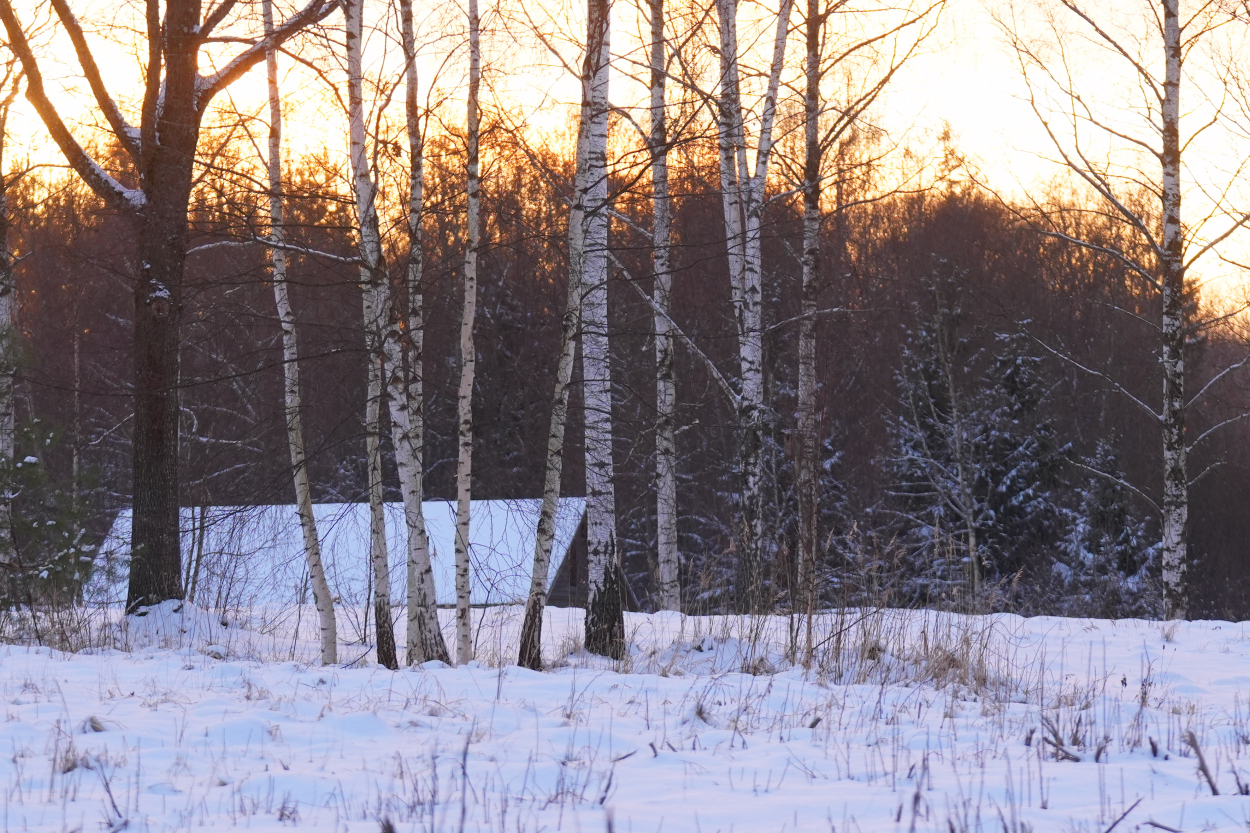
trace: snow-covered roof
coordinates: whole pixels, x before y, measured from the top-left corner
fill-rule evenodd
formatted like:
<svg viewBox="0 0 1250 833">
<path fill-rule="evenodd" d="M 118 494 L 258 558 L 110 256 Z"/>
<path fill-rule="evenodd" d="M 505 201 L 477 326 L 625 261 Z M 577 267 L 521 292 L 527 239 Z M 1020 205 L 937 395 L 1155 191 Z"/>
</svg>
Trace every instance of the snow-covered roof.
<svg viewBox="0 0 1250 833">
<path fill-rule="evenodd" d="M 181 509 L 182 558 L 188 593 L 195 585 L 195 600 L 204 607 L 284 605 L 311 601 L 299 519 L 294 504 L 283 505 L 188 507 Z M 520 603 L 528 596 L 540 499 L 472 501 L 470 527 L 471 601 L 474 605 Z M 327 503 L 313 506 L 330 590 L 343 604 L 362 605 L 368 601 L 371 584 L 369 565 L 369 506 L 361 503 Z M 131 510 L 121 511 L 97 557 L 97 568 L 87 592 L 95 602 L 124 603 L 129 570 Z M 454 561 L 455 502 L 430 501 L 423 503 L 438 604 L 455 604 Z M 401 603 L 406 596 L 406 528 L 402 503 L 385 503 L 388 550 L 393 601 Z M 560 499 L 549 577 L 553 580 L 570 547 L 585 510 L 585 499 L 577 497 Z M 198 559 L 198 577 L 190 578 Z"/>
</svg>

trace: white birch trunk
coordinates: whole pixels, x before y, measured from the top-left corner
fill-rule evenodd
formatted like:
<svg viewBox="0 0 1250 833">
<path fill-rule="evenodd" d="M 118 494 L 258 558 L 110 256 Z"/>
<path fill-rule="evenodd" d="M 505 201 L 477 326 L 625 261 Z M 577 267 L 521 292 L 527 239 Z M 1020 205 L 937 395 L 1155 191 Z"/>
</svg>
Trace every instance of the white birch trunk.
<svg viewBox="0 0 1250 833">
<path fill-rule="evenodd" d="M 1162 427 L 1164 473 L 1162 516 L 1162 572 L 1166 618 L 1185 618 L 1189 611 L 1185 578 L 1187 563 L 1186 530 L 1188 516 L 1189 486 L 1187 467 L 1184 347 L 1186 339 L 1184 237 L 1181 215 L 1181 146 L 1179 133 L 1181 72 L 1183 55 L 1179 17 L 1179 0 L 1163 0 L 1165 65 L 1164 98 L 1161 111 L 1162 133 L 1162 226 L 1163 232 L 1160 283 L 1162 287 L 1162 352 L 1163 394 Z"/>
<path fill-rule="evenodd" d="M 737 407 L 739 456 L 740 514 L 738 521 L 738 556 L 735 574 L 735 607 L 740 612 L 749 612 L 757 606 L 754 600 L 762 591 L 760 583 L 757 527 L 751 473 L 756 467 L 750 450 L 754 447 L 749 436 L 749 417 L 745 394 L 746 379 L 752 364 L 743 358 L 751 353 L 744 337 L 746 332 L 745 230 L 743 208 L 743 181 L 740 177 L 739 158 L 745 156 L 745 147 L 741 147 L 741 100 L 737 51 L 736 0 L 717 0 L 719 40 L 720 86 L 718 105 L 718 149 L 720 161 L 720 177 L 730 279 L 731 299 L 739 341 L 739 393 L 735 401 Z"/>
<path fill-rule="evenodd" d="M 763 357 L 761 224 L 779 85 L 793 0 L 784 0 L 779 11 L 768 86 L 761 117 L 754 175 L 749 172 L 741 96 L 736 23 L 737 0 L 717 0 L 721 55 L 721 88 L 719 136 L 723 197 L 733 295 L 738 330 L 741 391 L 738 402 L 739 453 L 743 493 L 736 595 L 739 612 L 761 612 L 764 602 L 768 548 L 764 518 L 764 475 L 765 401 Z"/>
<path fill-rule="evenodd" d="M 815 571 L 816 565 L 818 495 L 817 486 L 816 352 L 815 319 L 821 252 L 820 240 L 821 166 L 822 156 L 819 137 L 821 32 L 820 0 L 807 0 L 804 117 L 805 158 L 803 190 L 804 200 L 802 254 L 801 318 L 798 337 L 797 446 L 798 538 L 799 552 L 793 608 L 805 614 L 807 625 L 805 664 L 810 667 L 813 646 L 811 628 L 816 599 Z"/>
<path fill-rule="evenodd" d="M 359 227 L 359 247 L 367 369 L 367 397 L 365 422 L 366 458 L 370 512 L 370 554 L 374 583 L 373 601 L 377 634 L 378 663 L 391 668 L 397 667 L 391 614 L 388 561 L 383 498 L 381 443 L 381 408 L 383 393 L 383 333 L 386 310 L 387 285 L 382 272 L 382 252 L 376 205 L 376 187 L 368 157 L 363 102 L 362 43 L 363 27 L 363 0 L 345 0 L 350 156 Z"/>
<path fill-rule="evenodd" d="M 431 660 L 450 661 L 438 621 L 435 589 L 422 505 L 423 499 L 422 394 L 419 369 L 421 333 L 412 329 L 415 318 L 417 327 L 421 326 L 419 294 L 416 312 L 411 311 L 403 328 L 398 327 L 398 317 L 390 317 L 383 345 L 386 389 L 397 467 L 405 514 L 407 557 L 407 664 L 412 665 Z M 408 292 L 411 305 L 414 280 L 410 279 Z M 409 349 L 406 365 L 403 347 L 407 342 Z M 409 263 L 410 276 L 414 266 Z"/>
<path fill-rule="evenodd" d="M 375 351 L 370 351 L 367 382 L 366 431 L 366 459 L 368 483 L 368 500 L 370 512 L 370 555 L 373 577 L 373 597 L 377 642 L 377 656 L 379 664 L 392 669 L 397 668 L 390 598 L 389 561 L 385 523 L 380 423 L 383 393 L 382 363 Z M 365 315 L 377 315 L 377 292 L 366 292 Z"/>
<path fill-rule="evenodd" d="M 470 557 L 469 546 L 473 436 L 472 400 L 475 368 L 475 348 L 473 334 L 477 296 L 478 258 L 480 246 L 480 178 L 479 155 L 480 118 L 479 109 L 480 58 L 479 25 L 477 0 L 468 0 L 470 63 L 467 114 L 467 234 L 464 270 L 464 296 L 460 335 L 461 370 L 458 397 L 457 519 L 455 542 L 457 607 L 456 612 L 457 660 L 462 665 L 473 658 L 470 611 Z"/>
<path fill-rule="evenodd" d="M 717 112 L 722 206 L 725 224 L 732 299 L 735 309 L 735 320 L 740 322 L 744 291 L 744 268 L 742 196 L 738 174 L 738 144 L 736 140 L 741 110 L 739 75 L 737 57 L 736 0 L 716 0 L 719 26 L 720 89 Z"/>
<path fill-rule="evenodd" d="M 656 493 L 658 584 L 658 605 L 661 610 L 681 610 L 677 516 L 675 418 L 676 395 L 674 377 L 675 341 L 671 333 L 670 314 L 672 281 L 671 264 L 671 207 L 668 172 L 668 145 L 666 111 L 666 53 L 664 0 L 651 0 L 650 150 L 651 154 L 653 215 L 652 244 L 652 265 L 654 274 L 656 379 Z"/>
<path fill-rule="evenodd" d="M 582 205 L 583 248 L 581 281 L 583 289 L 582 326 L 586 459 L 588 571 L 588 593 L 585 624 L 585 647 L 593 653 L 619 658 L 624 655 L 623 594 L 615 525 L 614 469 L 612 455 L 612 408 L 608 324 L 608 259 L 607 170 L 608 96 L 610 49 L 610 8 L 608 0 L 588 0 L 587 50 L 583 70 L 584 168 L 585 176 L 576 199 Z"/>
<path fill-rule="evenodd" d="M 410 170 L 408 212 L 409 253 L 406 274 L 407 311 L 390 316 L 385 346 L 387 391 L 398 472 L 404 505 L 407 537 L 407 664 L 412 665 L 431 660 L 450 661 L 438 620 L 436 595 L 423 510 L 424 395 L 423 390 L 423 273 L 424 257 L 422 223 L 424 204 L 424 144 L 420 126 L 415 41 L 411 0 L 400 0 L 401 33 L 406 64 L 405 114 L 409 148 Z"/>
<path fill-rule="evenodd" d="M 284 386 L 284 413 L 297 507 L 314 601 L 318 616 L 322 664 L 329 665 L 337 662 L 337 632 L 334 605 L 324 571 L 316 522 L 314 516 L 303 435 L 301 398 L 296 323 L 288 292 L 281 168 L 281 144 L 282 112 L 279 92 L 276 49 L 268 49 L 266 55 L 270 124 L 268 154 L 270 237 L 274 244 L 270 251 L 275 302 L 282 331 Z M 264 27 L 267 35 L 273 31 L 272 0 L 263 0 Z"/>
</svg>

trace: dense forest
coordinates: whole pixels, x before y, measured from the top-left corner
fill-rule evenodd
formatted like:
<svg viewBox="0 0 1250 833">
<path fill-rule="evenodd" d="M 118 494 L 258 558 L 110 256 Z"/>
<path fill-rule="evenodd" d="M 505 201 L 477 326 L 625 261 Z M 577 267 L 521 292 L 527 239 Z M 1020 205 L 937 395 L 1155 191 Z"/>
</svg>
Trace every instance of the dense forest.
<svg viewBox="0 0 1250 833">
<path fill-rule="evenodd" d="M 1124 269 L 1029 229 L 1019 212 L 952 172 L 931 188 L 844 209 L 824 229 L 830 261 L 818 298 L 821 575 L 826 602 L 953 603 L 963 582 L 961 528 L 925 476 L 928 465 L 972 467 L 992 607 L 1023 612 L 1157 616 L 1158 442 L 1150 424 L 1109 382 L 1083 369 L 1114 369 L 1116 383 L 1147 397 L 1155 387 L 1157 357 L 1150 326 L 1155 301 L 1136 289 Z M 22 349 L 18 385 L 23 444 L 44 463 L 50 483 L 80 495 L 91 536 L 100 536 L 129 497 L 129 262 L 134 233 L 69 178 L 31 178 L 12 203 Z M 280 335 L 262 246 L 212 246 L 242 235 L 256 220 L 257 198 L 207 182 L 195 205 L 197 252 L 189 258 L 184 316 L 182 496 L 186 505 L 288 502 L 293 498 L 282 421 Z M 539 492 L 566 270 L 566 212 L 553 183 L 525 163 L 507 168 L 500 162 L 484 195 L 489 241 L 483 252 L 474 417 L 475 497 L 534 497 Z M 716 184 L 694 164 L 675 179 L 673 318 L 701 352 L 677 350 L 680 545 L 686 606 L 721 610 L 732 575 L 736 484 L 733 411 L 704 362 L 732 368 L 735 349 Z M 360 501 L 366 492 L 362 422 L 365 353 L 354 268 L 320 256 L 295 254 L 290 264 L 293 301 L 301 326 L 309 464 L 317 501 Z M 646 249 L 621 222 L 612 231 L 622 265 L 609 278 L 619 531 L 632 590 L 647 605 L 655 584 L 654 397 L 650 317 Z M 770 583 L 778 605 L 787 605 L 795 550 L 794 443 L 799 264 L 794 253 L 800 219 L 793 204 L 772 208 L 765 227 L 766 279 Z M 427 494 L 455 498 L 457 352 L 462 238 L 454 170 L 435 178 L 426 273 Z M 1192 512 L 1195 614 L 1245 617 L 1244 541 L 1249 540 L 1250 426 L 1232 425 L 1201 448 L 1196 471 L 1219 464 L 1197 483 Z M 353 252 L 351 209 L 332 189 L 339 173 L 324 159 L 308 159 L 291 175 L 290 240 L 346 260 Z M 1238 359 L 1248 345 L 1234 318 L 1193 338 L 1190 368 L 1197 385 Z M 1196 432 L 1250 408 L 1247 380 L 1238 378 L 1194 413 Z M 581 413 L 574 393 L 563 492 L 582 494 Z M 1052 197 L 1078 222 L 1091 222 L 1067 193 Z M 1094 225 L 1084 235 L 1114 242 L 1116 228 Z M 397 499 L 395 472 L 388 461 L 388 498 Z M 951 430 L 970 438 L 968 448 L 953 448 Z"/>
</svg>

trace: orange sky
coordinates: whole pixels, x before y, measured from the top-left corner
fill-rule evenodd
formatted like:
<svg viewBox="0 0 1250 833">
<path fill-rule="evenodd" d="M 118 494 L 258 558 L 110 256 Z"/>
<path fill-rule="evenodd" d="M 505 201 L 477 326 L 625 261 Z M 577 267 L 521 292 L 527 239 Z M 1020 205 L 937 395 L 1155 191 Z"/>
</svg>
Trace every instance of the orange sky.
<svg viewBox="0 0 1250 833">
<path fill-rule="evenodd" d="M 993 17 L 1013 15 L 1012 0 L 949 0 L 939 31 L 926 49 L 900 73 L 874 118 L 897 136 L 905 134 L 909 143 L 929 147 L 946 124 L 950 126 L 957 144 L 993 188 L 1018 195 L 1058 174 L 1054 150 L 1023 97 L 1025 89 L 1017 63 Z M 547 52 L 534 42 L 520 43 L 505 32 L 495 3 L 485 2 L 485 59 L 488 66 L 507 58 L 509 66 L 488 78 L 510 113 L 522 115 L 538 130 L 563 124 L 577 97 L 577 85 Z M 286 141 L 292 153 L 321 147 L 345 151 L 345 126 L 320 81 L 285 58 Z M 136 90 L 134 39 L 124 25 L 139 6 L 127 0 L 76 0 L 74 6 L 83 22 L 106 20 L 109 27 L 92 37 L 114 90 Z M 1061 41 L 1081 61 L 1080 85 L 1097 110 L 1132 126 L 1136 115 L 1124 110 L 1124 76 L 1116 74 L 1116 63 L 1071 34 Z M 461 110 L 463 56 L 448 56 L 461 40 L 453 34 L 440 40 L 429 37 L 421 70 L 428 81 L 444 66 L 441 94 L 449 100 L 451 114 Z M 567 60 L 576 63 L 577 4 L 566 0 L 550 0 L 527 14 L 544 27 Z M 1216 180 L 1240 158 L 1250 154 L 1250 133 L 1246 132 L 1191 151 L 1189 159 L 1208 155 L 1220 165 L 1194 165 L 1195 177 Z M 1091 6 L 1129 38 L 1140 33 L 1141 0 L 1096 0 Z M 41 50 L 50 89 L 82 87 L 63 43 Z M 232 89 L 230 103 L 263 117 L 264 83 L 262 66 Z M 639 28 L 628 0 L 615 0 L 614 53 L 629 53 L 638 46 L 630 37 Z M 427 33 L 461 27 L 463 18 L 454 6 L 432 3 L 417 24 Z M 41 158 L 51 158 L 40 128 L 27 113 L 16 120 L 12 136 Z M 1209 74 L 1194 78 L 1182 94 L 1192 111 L 1185 125 L 1201 122 L 1204 82 L 1215 85 Z M 1034 35 L 1044 35 L 1044 19 L 1035 3 L 1020 2 L 1015 10 L 1022 28 Z M 389 74 L 398 70 L 394 49 L 386 49 L 382 37 L 375 35 L 368 46 L 379 71 Z M 630 107 L 642 100 L 641 89 L 618 74 L 613 86 L 613 102 Z M 1235 269 L 1215 265 L 1202 271 L 1229 292 L 1242 282 Z M 81 113 L 81 100 L 68 91 L 57 94 L 66 115 Z M 1206 198 L 1196 189 L 1188 197 L 1189 216 L 1196 216 Z M 796 37 L 789 46 L 790 64 L 797 73 L 801 46 Z M 1229 255 L 1245 261 L 1250 246 L 1239 242 L 1229 247 Z M 81 140 L 91 140 L 94 128 L 80 122 L 75 129 Z M 1229 42 L 1250 48 L 1243 31 Z M 506 14 L 526 22 L 520 11 L 509 6 Z M 379 3 L 369 10 L 376 21 L 383 10 Z M 119 94 L 124 107 L 136 96 Z M 29 0 L 24 15 L 39 1 Z"/>
</svg>

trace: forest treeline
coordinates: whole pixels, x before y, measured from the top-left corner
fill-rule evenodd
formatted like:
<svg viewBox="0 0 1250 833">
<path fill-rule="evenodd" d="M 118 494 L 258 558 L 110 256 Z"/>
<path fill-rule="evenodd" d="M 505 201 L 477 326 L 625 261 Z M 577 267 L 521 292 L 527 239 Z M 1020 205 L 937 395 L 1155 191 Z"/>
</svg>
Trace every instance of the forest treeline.
<svg viewBox="0 0 1250 833">
<path fill-rule="evenodd" d="M 831 605 L 923 605 L 965 610 L 1176 618 L 1244 615 L 1250 337 L 1245 328 L 1246 173 L 1250 168 L 1250 6 L 1161 0 L 1123 16 L 1073 0 L 989 9 L 1057 176 L 994 191 L 947 131 L 892 128 L 890 98 L 919 54 L 961 47 L 959 35 L 942 44 L 943 0 L 779 0 L 774 4 L 586 1 L 575 8 L 503 2 L 448 11 L 380 0 L 157 0 L 80 21 L 68 0 L 31 10 L 0 0 L 0 159 L 13 148 L 9 120 L 20 92 L 71 174 L 0 163 L 0 330 L 0 439 L 0 564 L 11 601 L 32 610 L 83 580 L 112 515 L 130 505 L 127 613 L 187 597 L 180 528 L 183 507 L 294 502 L 324 664 L 338 662 L 337 618 L 313 502 L 367 503 L 372 621 L 405 621 L 404 663 L 473 660 L 471 530 L 474 498 L 541 497 L 517 662 L 539 670 L 559 495 L 585 496 L 584 650 L 619 660 L 629 653 L 623 608 L 805 617 L 805 664 L 814 656 L 813 617 Z M 443 635 L 423 505 L 433 495 L 456 501 L 454 642 Z M 406 573 L 403 604 L 392 606 L 385 501 L 402 501 Z M 77 74 L 55 91 L 44 84 L 56 43 L 72 51 Z M 97 59 L 120 44 L 109 25 L 126 34 L 131 88 Z M 377 662 L 398 669 L 400 639 L 376 627 Z M 246 105 L 242 79 L 264 68 L 266 103 Z M 576 81 L 581 95 L 556 105 L 553 71 Z M 283 137 L 312 117 L 323 148 Z"/>
<path fill-rule="evenodd" d="M 1124 266 L 1031 227 L 1026 207 L 980 190 L 957 164 L 926 189 L 831 207 L 821 234 L 826 259 L 816 300 L 819 450 L 819 591 L 822 603 L 972 605 L 968 552 L 974 548 L 982 561 L 976 605 L 1025 613 L 1154 616 L 1162 614 L 1158 560 L 1160 459 L 1157 428 L 1130 400 L 1158 395 L 1158 303 Z M 37 459 L 47 482 L 16 498 L 18 515 L 45 517 L 49 494 L 71 495 L 90 540 L 98 541 L 131 495 L 130 303 L 136 231 L 71 177 L 28 175 L 10 199 L 21 342 L 18 459 Z M 253 505 L 293 500 L 282 400 L 282 350 L 266 247 L 247 241 L 264 225 L 262 196 L 241 177 L 208 173 L 196 189 L 183 304 L 181 499 L 184 505 Z M 551 150 L 514 153 L 498 138 L 483 191 L 484 241 L 480 263 L 473 421 L 473 498 L 540 496 L 568 266 L 568 158 Z M 690 340 L 676 348 L 678 516 L 683 606 L 690 611 L 732 610 L 740 476 L 735 413 L 708 363 L 731 375 L 737 350 L 715 161 L 692 152 L 673 172 L 672 320 Z M 357 502 L 367 496 L 363 416 L 366 360 L 352 204 L 342 196 L 343 164 L 323 156 L 305 158 L 287 172 L 288 283 L 299 325 L 306 443 L 314 500 Z M 656 607 L 655 388 L 649 251 L 627 213 L 646 210 L 635 183 L 619 181 L 609 289 L 617 531 L 630 590 L 643 607 Z M 779 609 L 797 607 L 796 405 L 802 204 L 779 199 L 763 222 L 768 598 Z M 457 351 L 463 272 L 463 173 L 451 152 L 429 155 L 425 243 L 425 490 L 429 497 L 455 499 Z M 1250 614 L 1244 543 L 1250 539 L 1250 423 L 1233 423 L 1195 449 L 1190 549 L 1193 614 L 1241 619 Z M 1188 368 L 1195 389 L 1241 358 L 1249 343 L 1235 316 L 1192 337 Z M 1071 235 L 1113 247 L 1130 245 L 1121 229 L 1057 184 L 1043 200 Z M 1192 435 L 1250 410 L 1250 382 L 1240 377 L 1190 411 Z M 583 411 L 575 372 L 561 492 L 584 494 Z M 384 438 L 388 500 L 399 499 L 389 440 Z M 27 546 L 50 546 L 32 531 Z"/>
</svg>

